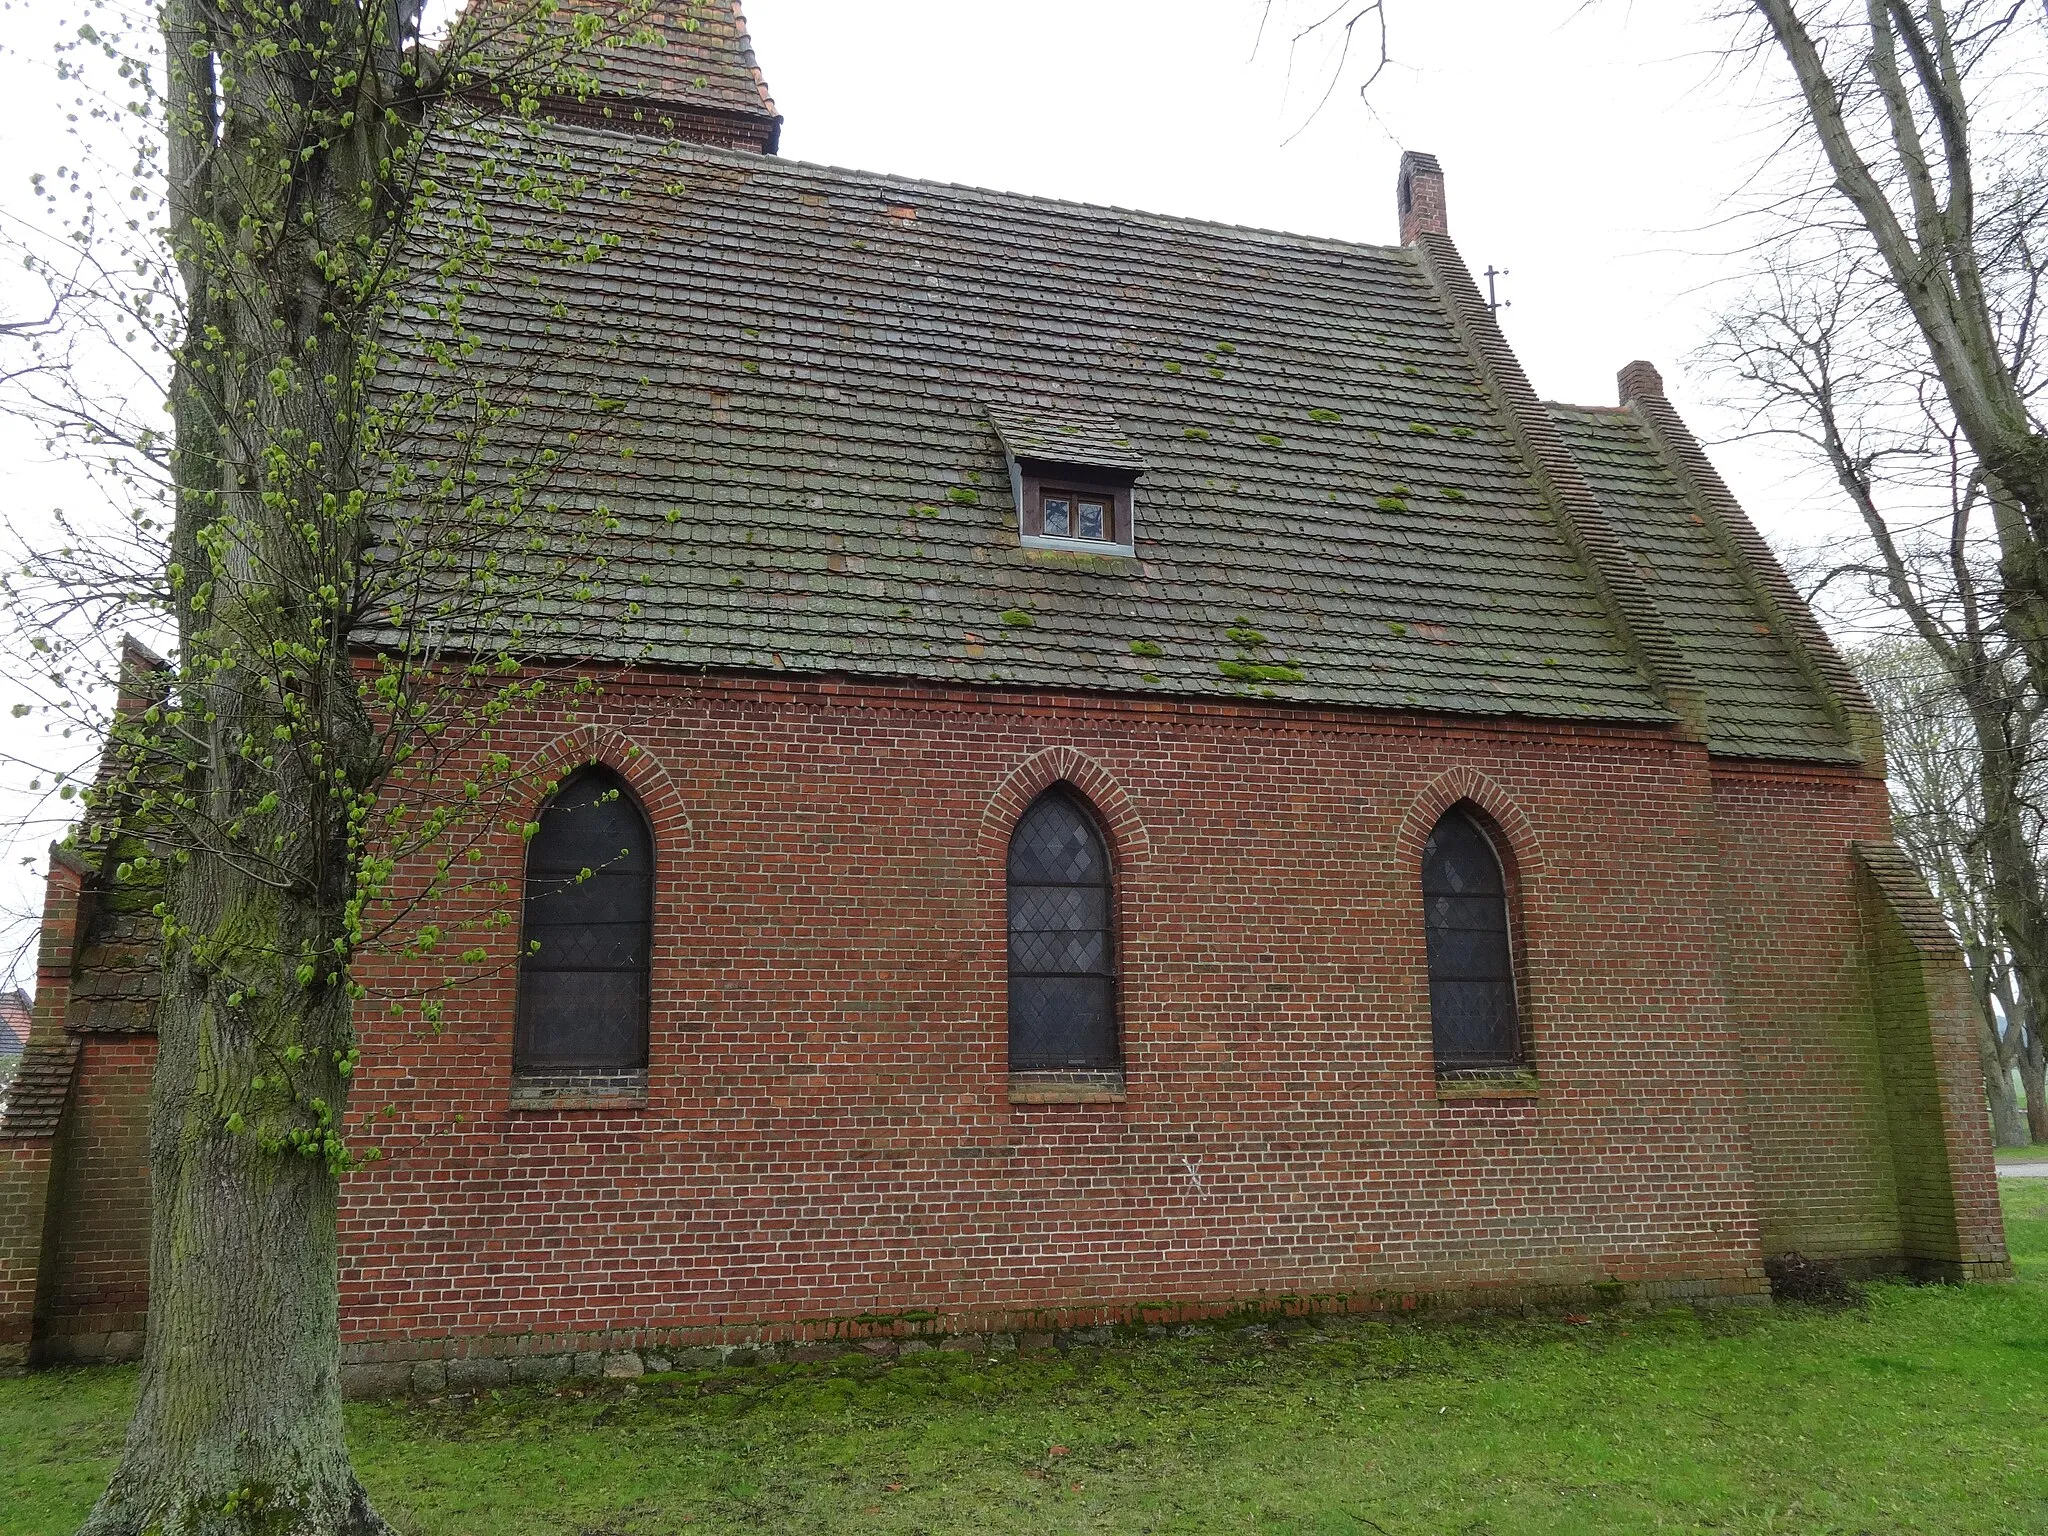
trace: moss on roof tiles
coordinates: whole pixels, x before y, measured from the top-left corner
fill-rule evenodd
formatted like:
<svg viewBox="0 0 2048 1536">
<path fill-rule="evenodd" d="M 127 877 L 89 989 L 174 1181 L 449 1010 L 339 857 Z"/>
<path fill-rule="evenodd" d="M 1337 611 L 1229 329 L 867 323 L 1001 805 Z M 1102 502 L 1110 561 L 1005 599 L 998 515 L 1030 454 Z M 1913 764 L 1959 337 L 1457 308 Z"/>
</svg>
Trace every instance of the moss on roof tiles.
<svg viewBox="0 0 2048 1536">
<path fill-rule="evenodd" d="M 522 381 L 523 414 L 501 430 L 496 453 L 519 463 L 596 396 L 624 403 L 563 456 L 548 493 L 570 507 L 603 504 L 616 516 L 614 594 L 573 615 L 574 654 L 672 664 L 982 682 L 993 665 L 1009 684 L 1636 722 L 1669 721 L 1576 565 L 1410 253 L 870 175 L 555 124 L 544 148 L 590 179 L 558 213 L 507 197 L 491 207 L 499 272 L 467 304 L 485 364 Z M 1135 490 L 1136 561 L 1040 561 L 1022 548 L 992 408 L 1111 421 L 1145 468 Z M 616 240 L 573 266 L 526 246 L 564 220 L 597 226 Z M 1272 656 L 1244 677 L 1225 631 L 1243 614 L 1266 636 Z M 1130 642 L 1161 646 L 1138 671 Z M 1007 611 L 1029 611 L 1030 626 L 999 624 Z"/>
<path fill-rule="evenodd" d="M 1658 608 L 1706 695 L 1709 750 L 1731 756 L 1856 761 L 1854 754 L 1730 558 L 1723 552 L 1641 422 L 1625 411 L 1552 405 L 1550 412 L 1617 534 L 1636 553 Z"/>
</svg>

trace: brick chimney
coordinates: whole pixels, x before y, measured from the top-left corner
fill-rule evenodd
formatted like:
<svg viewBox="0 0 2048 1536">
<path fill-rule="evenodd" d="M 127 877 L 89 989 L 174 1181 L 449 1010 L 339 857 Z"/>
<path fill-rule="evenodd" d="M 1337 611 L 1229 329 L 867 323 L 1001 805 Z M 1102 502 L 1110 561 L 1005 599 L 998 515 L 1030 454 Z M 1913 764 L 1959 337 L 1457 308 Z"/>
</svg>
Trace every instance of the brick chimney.
<svg viewBox="0 0 2048 1536">
<path fill-rule="evenodd" d="M 1620 404 L 1625 408 L 1640 400 L 1655 400 L 1664 398 L 1663 382 L 1658 370 L 1648 361 L 1638 360 L 1626 364 L 1618 373 L 1618 392 Z"/>
<path fill-rule="evenodd" d="M 1444 178 L 1440 165 L 1432 154 L 1405 150 L 1401 159 L 1397 187 L 1401 244 L 1410 245 L 1423 233 L 1448 234 Z"/>
</svg>

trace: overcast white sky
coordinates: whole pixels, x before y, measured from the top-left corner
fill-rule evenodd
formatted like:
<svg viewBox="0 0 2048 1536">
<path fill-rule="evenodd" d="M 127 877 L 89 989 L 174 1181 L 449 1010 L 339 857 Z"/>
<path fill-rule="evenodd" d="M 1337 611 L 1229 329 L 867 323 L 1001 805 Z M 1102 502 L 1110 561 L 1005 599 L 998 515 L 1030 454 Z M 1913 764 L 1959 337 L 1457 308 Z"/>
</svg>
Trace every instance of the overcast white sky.
<svg viewBox="0 0 2048 1536">
<path fill-rule="evenodd" d="M 1782 115 L 1754 82 L 1716 67 L 1730 31 L 1688 0 L 1389 0 L 1392 62 L 1364 103 L 1349 76 L 1296 138 L 1330 72 L 1322 49 L 1303 49 L 1289 66 L 1288 34 L 1335 0 L 1275 0 L 1256 59 L 1262 0 L 974 0 L 746 0 L 757 52 L 786 124 L 782 152 L 793 158 L 1371 242 L 1397 239 L 1393 187 L 1402 148 L 1433 151 L 1446 169 L 1451 230 L 1472 269 L 1506 268 L 1504 328 L 1541 394 L 1584 403 L 1612 403 L 1616 369 L 1638 356 L 1657 362 L 1683 406 L 1691 403 L 1684 362 L 1706 332 L 1715 282 L 1740 266 L 1728 254 L 1740 237 L 1722 223 L 1779 137 Z M 1791 532 L 1808 519 L 1754 455 L 1735 453 L 1727 461 L 1762 518 Z M 1703 435 L 1728 425 L 1695 409 Z"/>
<path fill-rule="evenodd" d="M 1708 408 L 1686 366 L 1739 259 L 1739 232 L 1726 223 L 1782 133 L 1783 115 L 1761 83 L 1718 67 L 1729 33 L 1700 0 L 1389 0 L 1392 62 L 1363 102 L 1356 66 L 1312 112 L 1331 72 L 1327 43 L 1288 47 L 1302 20 L 1335 0 L 1274 0 L 1257 53 L 1263 0 L 745 0 L 758 54 L 786 124 L 781 152 L 791 158 L 1371 242 L 1396 240 L 1393 183 L 1402 148 L 1433 151 L 1446 170 L 1451 231 L 1472 269 L 1505 268 L 1503 325 L 1539 392 L 1552 399 L 1611 404 L 1616 369 L 1633 358 L 1651 359 L 1702 437 L 1724 438 L 1738 425 Z M 13 13 L 12 51 L 0 53 L 0 209 L 32 210 L 28 178 L 72 157 L 48 47 L 65 12 L 52 0 Z M 1732 443 L 1715 455 L 1758 521 L 1776 538 L 1809 538 L 1841 517 L 1832 501 L 1796 490 L 1781 459 Z M 87 495 L 38 457 L 32 436 L 0 421 L 8 515 L 22 525 Z M 40 899 L 13 855 L 0 864 L 0 907 Z M 0 316 L 26 307 L 18 273 L 0 271 Z M 42 827 L 15 854 L 39 852 L 52 832 Z M 1377 37 L 1360 32 L 1355 49 L 1376 54 Z"/>
</svg>

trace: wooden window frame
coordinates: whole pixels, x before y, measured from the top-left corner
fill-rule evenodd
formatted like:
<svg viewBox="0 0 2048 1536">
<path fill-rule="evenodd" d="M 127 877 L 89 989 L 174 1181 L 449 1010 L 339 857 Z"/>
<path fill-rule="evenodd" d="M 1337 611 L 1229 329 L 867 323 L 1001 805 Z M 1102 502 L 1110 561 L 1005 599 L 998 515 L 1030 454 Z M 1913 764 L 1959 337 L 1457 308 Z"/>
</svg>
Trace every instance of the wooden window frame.
<svg viewBox="0 0 2048 1536">
<path fill-rule="evenodd" d="M 1027 546 L 1100 553 L 1129 555 L 1135 553 L 1133 482 L 1128 478 L 1107 474 L 1091 474 L 1068 467 L 1038 466 L 1025 463 L 1018 465 L 1018 503 L 1020 540 Z M 1073 501 L 1092 500 L 1104 502 L 1109 525 L 1104 539 L 1045 533 L 1043 504 L 1051 496 Z"/>
</svg>

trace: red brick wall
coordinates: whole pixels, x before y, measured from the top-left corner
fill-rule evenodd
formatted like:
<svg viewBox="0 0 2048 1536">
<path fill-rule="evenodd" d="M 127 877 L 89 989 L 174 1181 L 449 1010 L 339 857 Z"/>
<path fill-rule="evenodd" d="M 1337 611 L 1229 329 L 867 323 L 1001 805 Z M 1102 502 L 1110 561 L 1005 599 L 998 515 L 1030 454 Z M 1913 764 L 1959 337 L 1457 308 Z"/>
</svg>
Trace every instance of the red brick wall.
<svg viewBox="0 0 2048 1536">
<path fill-rule="evenodd" d="M 1656 734 L 988 694 L 648 678 L 611 687 L 587 717 L 591 739 L 644 797 L 659 847 L 651 1098 L 646 1110 L 509 1111 L 511 986 L 501 978 L 456 988 L 440 1034 L 367 1022 L 352 1121 L 391 1105 L 372 1133 L 388 1160 L 347 1185 L 343 1217 L 345 1329 L 355 1344 L 499 1332 L 741 1327 L 920 1310 L 966 1319 L 1276 1294 L 1624 1282 L 1754 1291 L 1761 1257 L 1741 1078 L 1744 1044 L 1724 1010 L 1714 930 L 1714 789 L 1700 749 Z M 1090 792 L 1109 823 L 1118 863 L 1128 1097 L 1123 1104 L 1013 1105 L 1006 1100 L 1003 855 L 1009 816 L 1061 771 Z M 1416 864 L 1437 811 L 1468 793 L 1514 840 L 1528 1033 L 1544 1090 L 1539 1101 L 1440 1102 L 1434 1092 Z M 1847 883 L 1846 851 L 1816 840 L 1782 856 L 1790 885 Z M 1815 978 L 1807 1001 L 1830 1020 L 1861 1005 L 1850 977 Z M 516 881 L 520 849 L 510 836 L 495 846 L 498 872 Z M 569 725 L 528 723 L 523 747 L 537 751 Z"/>
<path fill-rule="evenodd" d="M 82 865 L 53 851 L 46 877 L 43 919 L 38 938 L 38 973 L 28 1052 L 0 1124 L 0 1369 L 26 1365 L 32 1357 L 37 1303 L 42 1293 L 51 1228 L 53 1149 L 75 1072 L 63 1031 L 82 912 Z"/>
<path fill-rule="evenodd" d="M 34 1327 L 34 1315 L 42 1252 L 45 1244 L 51 1139 L 39 1137 L 0 1140 L 0 1369 L 17 1368 L 29 1364 Z"/>
<path fill-rule="evenodd" d="M 1970 1071 L 1982 1025 L 1968 971 L 1939 908 L 1912 866 L 1890 845 L 1864 843 L 1856 850 L 1863 869 L 1868 951 L 1875 997 L 1874 1024 L 1885 1069 L 1885 1100 L 1905 1252 L 1913 1270 L 1931 1279 L 2009 1278 L 2012 1272 L 2004 1236 L 1981 1067 Z"/>
<path fill-rule="evenodd" d="M 1890 837 L 1883 784 L 1849 773 L 1720 763 L 1713 774 L 1720 833 L 1720 896 L 1729 955 L 1730 994 L 1750 1064 L 1748 1102 L 1766 1252 L 1890 1262 L 1903 1251 L 1894 1165 L 1885 1111 L 1884 1071 L 1874 1022 L 1857 873 L 1850 843 Z"/>
<path fill-rule="evenodd" d="M 50 1196 L 50 1245 L 45 1249 L 37 1353 L 48 1358 L 125 1358 L 139 1353 L 147 1303 L 150 1202 L 148 1104 L 156 1044 L 152 1036 L 86 1036 L 65 1125 L 57 1140 Z"/>
</svg>

